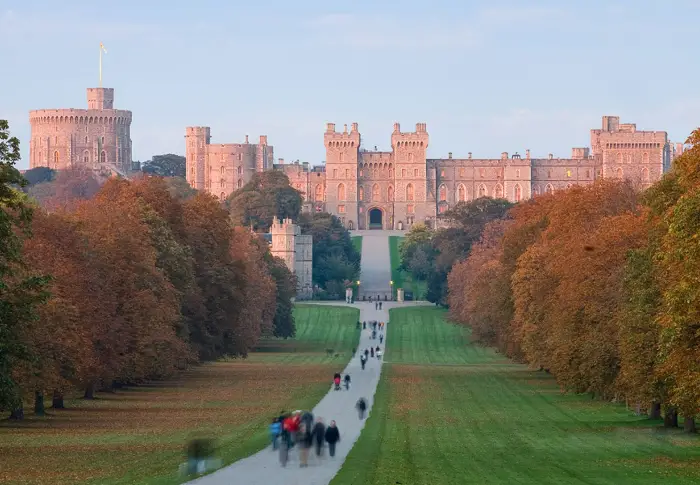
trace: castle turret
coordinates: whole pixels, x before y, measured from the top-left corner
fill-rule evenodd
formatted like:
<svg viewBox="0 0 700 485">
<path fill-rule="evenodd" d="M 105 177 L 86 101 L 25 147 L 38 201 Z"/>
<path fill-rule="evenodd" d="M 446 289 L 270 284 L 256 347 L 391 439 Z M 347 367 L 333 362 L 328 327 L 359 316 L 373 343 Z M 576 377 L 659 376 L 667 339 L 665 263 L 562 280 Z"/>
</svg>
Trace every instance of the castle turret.
<svg viewBox="0 0 700 485">
<path fill-rule="evenodd" d="M 338 216 L 347 228 L 353 229 L 358 227 L 358 196 L 357 192 L 358 180 L 358 163 L 361 138 L 357 123 L 353 123 L 349 132 L 346 124 L 342 133 L 336 132 L 334 123 L 328 123 L 324 139 L 324 143 L 326 150 L 326 201 L 328 210 Z"/>
<path fill-rule="evenodd" d="M 206 149 L 210 142 L 210 127 L 187 127 L 185 136 L 187 153 L 186 154 L 186 177 L 189 183 L 194 189 L 203 190 L 206 188 L 205 174 L 206 156 Z"/>
</svg>

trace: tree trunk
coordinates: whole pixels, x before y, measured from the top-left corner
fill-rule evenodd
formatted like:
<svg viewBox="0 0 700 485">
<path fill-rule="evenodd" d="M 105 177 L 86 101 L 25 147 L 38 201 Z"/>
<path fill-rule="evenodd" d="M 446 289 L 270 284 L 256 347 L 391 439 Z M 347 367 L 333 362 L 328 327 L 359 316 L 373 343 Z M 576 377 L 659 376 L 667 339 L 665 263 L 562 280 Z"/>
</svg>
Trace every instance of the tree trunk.
<svg viewBox="0 0 700 485">
<path fill-rule="evenodd" d="M 695 418 L 693 417 L 684 417 L 684 432 L 689 433 L 696 433 L 697 431 L 696 427 Z"/>
<path fill-rule="evenodd" d="M 55 409 L 65 409 L 64 400 L 64 398 L 62 392 L 55 390 L 53 394 L 52 403 L 52 407 Z"/>
<path fill-rule="evenodd" d="M 23 420 L 24 418 L 24 411 L 22 406 L 20 404 L 20 406 L 12 411 L 10 415 L 9 419 L 14 420 Z"/>
<path fill-rule="evenodd" d="M 37 416 L 45 416 L 45 411 L 44 396 L 43 391 L 35 391 L 35 395 L 34 414 Z"/>
<path fill-rule="evenodd" d="M 678 414 L 675 408 L 670 407 L 666 411 L 664 418 L 664 427 L 669 428 L 674 428 L 678 427 Z"/>
<path fill-rule="evenodd" d="M 652 402 L 649 414 L 649 419 L 653 419 L 656 420 L 661 419 L 661 403 L 657 402 Z"/>
<path fill-rule="evenodd" d="M 90 400 L 94 399 L 95 395 L 95 384 L 91 382 L 87 385 L 85 390 L 84 399 L 88 399 Z"/>
</svg>

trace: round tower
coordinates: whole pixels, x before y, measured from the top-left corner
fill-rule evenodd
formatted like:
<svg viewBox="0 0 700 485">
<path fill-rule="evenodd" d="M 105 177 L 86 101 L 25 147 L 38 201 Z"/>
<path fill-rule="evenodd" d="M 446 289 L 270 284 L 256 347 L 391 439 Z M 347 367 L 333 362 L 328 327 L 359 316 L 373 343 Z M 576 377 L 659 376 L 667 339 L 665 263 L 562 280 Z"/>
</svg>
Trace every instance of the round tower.
<svg viewBox="0 0 700 485">
<path fill-rule="evenodd" d="M 31 138 L 30 143 L 30 168 L 41 167 L 49 167 L 57 170 L 78 166 L 94 169 L 113 169 L 121 173 L 126 173 L 131 169 L 132 145 L 130 134 L 132 115 L 131 111 L 113 109 L 114 97 L 114 90 L 110 88 L 89 88 L 87 92 L 88 102 L 88 109 L 47 109 L 30 111 Z"/>
</svg>

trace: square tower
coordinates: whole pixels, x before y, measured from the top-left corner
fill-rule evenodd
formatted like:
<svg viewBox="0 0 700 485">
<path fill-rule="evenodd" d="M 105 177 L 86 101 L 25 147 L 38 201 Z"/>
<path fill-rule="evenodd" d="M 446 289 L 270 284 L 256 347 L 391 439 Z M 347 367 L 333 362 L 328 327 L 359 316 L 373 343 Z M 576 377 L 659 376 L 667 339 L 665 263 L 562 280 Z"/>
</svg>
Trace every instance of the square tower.
<svg viewBox="0 0 700 485">
<path fill-rule="evenodd" d="M 296 268 L 296 239 L 300 234 L 300 228 L 289 219 L 285 219 L 281 222 L 276 216 L 270 228 L 271 240 L 271 254 L 284 260 L 290 271 L 294 272 Z"/>
<path fill-rule="evenodd" d="M 209 127 L 187 127 L 185 136 L 186 140 L 186 178 L 192 188 L 199 190 L 205 190 L 205 170 L 207 146 L 209 145 L 211 137 Z"/>
<path fill-rule="evenodd" d="M 429 141 L 426 123 L 417 123 L 415 132 L 401 132 L 399 123 L 395 123 L 391 139 L 395 171 L 395 224 L 402 222 L 403 227 L 412 225 L 416 219 L 420 221 L 435 216 L 435 206 L 428 203 L 428 180 L 426 154 Z"/>
<path fill-rule="evenodd" d="M 357 192 L 358 180 L 358 162 L 361 139 L 357 123 L 353 123 L 349 133 L 345 124 L 343 133 L 335 132 L 335 123 L 328 123 L 324 138 L 324 143 L 326 150 L 326 206 L 328 212 L 340 218 L 345 227 L 352 230 L 358 228 L 358 196 Z"/>
</svg>

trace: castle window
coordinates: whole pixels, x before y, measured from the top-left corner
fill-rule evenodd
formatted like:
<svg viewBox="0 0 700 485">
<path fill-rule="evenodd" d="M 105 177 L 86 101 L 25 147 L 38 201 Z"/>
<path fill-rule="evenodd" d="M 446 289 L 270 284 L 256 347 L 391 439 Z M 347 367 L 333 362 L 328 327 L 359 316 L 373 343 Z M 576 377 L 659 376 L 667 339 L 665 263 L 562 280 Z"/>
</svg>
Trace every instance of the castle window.
<svg viewBox="0 0 700 485">
<path fill-rule="evenodd" d="M 572 177 L 572 171 L 569 169 L 567 169 L 566 173 L 567 177 L 570 177 L 568 178 Z"/>
<path fill-rule="evenodd" d="M 518 184 L 516 184 L 514 188 L 514 201 L 516 202 L 520 202 L 522 198 L 522 190 L 520 185 Z"/>
<path fill-rule="evenodd" d="M 220 181 L 220 188 L 223 189 L 225 188 L 225 182 L 222 178 Z"/>
<path fill-rule="evenodd" d="M 191 175 L 194 176 L 195 174 L 195 169 L 193 166 L 191 169 Z"/>
<path fill-rule="evenodd" d="M 407 176 L 407 172 L 406 169 L 402 169 L 402 178 L 405 178 Z"/>
<path fill-rule="evenodd" d="M 59 162 L 59 153 L 60 152 L 56 151 L 54 153 L 54 162 L 57 166 Z"/>
<path fill-rule="evenodd" d="M 445 177 L 445 170 L 443 169 L 441 169 L 440 174 L 441 177 Z"/>
<path fill-rule="evenodd" d="M 225 173 L 225 168 L 226 167 L 222 166 L 221 165 L 220 170 L 221 175 L 224 175 Z"/>
<path fill-rule="evenodd" d="M 358 192 L 358 197 L 360 201 L 363 201 L 364 199 L 364 189 L 363 187 L 359 187 Z"/>
<path fill-rule="evenodd" d="M 649 154 L 646 152 L 644 152 L 642 156 L 642 162 L 645 163 L 649 163 Z"/>
<path fill-rule="evenodd" d="M 633 158 L 632 154 L 628 154 L 627 157 L 627 163 L 631 164 L 633 162 Z"/>
<path fill-rule="evenodd" d="M 516 178 L 520 178 L 520 169 L 517 169 L 516 172 Z"/>
<path fill-rule="evenodd" d="M 547 173 L 547 177 L 550 178 L 552 177 L 552 170 L 550 169 L 548 169 Z"/>
<path fill-rule="evenodd" d="M 362 169 L 360 169 L 359 174 L 361 177 L 364 175 L 364 170 Z"/>
<path fill-rule="evenodd" d="M 478 191 L 478 194 L 479 198 L 487 196 L 487 190 L 484 184 L 480 184 Z"/>
<path fill-rule="evenodd" d="M 340 200 L 345 200 L 346 196 L 345 187 L 345 185 L 341 183 L 341 184 L 338 185 L 337 192 L 337 199 Z"/>
<path fill-rule="evenodd" d="M 88 144 L 89 142 L 88 136 L 86 136 L 85 139 L 85 144 Z"/>
<path fill-rule="evenodd" d="M 101 164 L 105 164 L 106 162 L 106 153 L 105 151 L 101 151 L 100 156 L 100 162 Z"/>
<path fill-rule="evenodd" d="M 623 171 L 621 167 L 618 167 L 616 171 L 616 177 L 620 179 L 624 178 L 623 177 Z"/>
<path fill-rule="evenodd" d="M 101 138 L 101 142 L 104 146 L 105 141 L 105 137 L 103 135 Z"/>
<path fill-rule="evenodd" d="M 345 171 L 345 176 L 346 178 L 350 178 L 350 171 L 351 170 L 347 169 Z"/>
<path fill-rule="evenodd" d="M 321 184 L 317 184 L 315 188 L 315 200 L 318 201 L 322 201 L 323 199 L 323 188 Z"/>
<path fill-rule="evenodd" d="M 590 178 L 590 169 L 587 169 L 586 172 L 586 178 Z"/>
<path fill-rule="evenodd" d="M 641 173 L 641 177 L 643 181 L 648 182 L 650 178 L 649 173 L 649 171 L 647 167 L 643 167 Z"/>
<path fill-rule="evenodd" d="M 344 153 L 340 152 L 342 153 L 339 153 L 339 158 L 338 156 L 339 162 L 343 162 L 344 160 Z"/>
<path fill-rule="evenodd" d="M 461 183 L 458 187 L 458 201 L 462 202 L 466 201 L 466 189 L 464 185 L 462 184 Z"/>
<path fill-rule="evenodd" d="M 440 205 L 438 209 L 438 212 L 442 214 L 443 213 L 448 209 L 448 205 L 446 204 L 442 205 Z"/>
<path fill-rule="evenodd" d="M 414 206 L 413 204 L 409 204 L 408 206 L 407 204 L 407 209 L 406 209 L 408 214 L 413 214 L 415 211 Z"/>
<path fill-rule="evenodd" d="M 221 192 L 220 196 L 221 200 L 225 200 L 225 193 L 223 192 Z"/>
<path fill-rule="evenodd" d="M 380 201 L 380 188 L 378 184 L 374 184 L 372 190 L 372 200 L 375 201 Z"/>
<path fill-rule="evenodd" d="M 616 158 L 617 163 L 623 163 L 623 154 L 619 152 L 618 151 Z"/>
<path fill-rule="evenodd" d="M 345 214 L 346 211 L 345 206 L 346 205 L 338 205 L 338 213 L 341 214 Z"/>
<path fill-rule="evenodd" d="M 238 175 L 242 175 L 242 168 L 243 167 L 239 166 L 237 168 L 237 173 Z"/>
<path fill-rule="evenodd" d="M 532 195 L 535 196 L 539 195 L 539 186 L 535 185 L 533 185 L 532 190 Z"/>
<path fill-rule="evenodd" d="M 485 170 L 484 168 L 480 168 L 479 170 L 480 176 L 480 178 L 484 178 L 485 176 Z"/>
<path fill-rule="evenodd" d="M 333 169 L 333 178 L 337 178 L 337 169 Z"/>
<path fill-rule="evenodd" d="M 418 177 L 419 175 L 419 171 L 418 169 L 414 169 L 414 177 Z"/>
<path fill-rule="evenodd" d="M 462 167 L 460 167 L 459 170 L 459 176 L 463 178 L 464 176 L 465 178 L 465 169 Z"/>
<path fill-rule="evenodd" d="M 495 198 L 503 198 L 503 188 L 500 183 L 495 186 L 494 192 Z"/>
<path fill-rule="evenodd" d="M 242 181 L 240 178 L 237 182 L 237 187 L 238 189 L 242 188 Z"/>
<path fill-rule="evenodd" d="M 242 161 L 242 154 L 240 153 L 238 153 L 238 157 L 237 155 L 238 161 Z"/>
<path fill-rule="evenodd" d="M 389 185 L 387 192 L 388 197 L 388 201 L 394 201 L 394 189 L 392 185 Z"/>
<path fill-rule="evenodd" d="M 439 201 L 443 202 L 447 200 L 447 188 L 443 183 L 439 188 Z"/>
<path fill-rule="evenodd" d="M 548 194 L 553 194 L 554 190 L 553 191 L 553 186 L 551 184 L 547 184 L 545 188 L 545 193 Z"/>
<path fill-rule="evenodd" d="M 89 162 L 89 151 L 85 150 L 83 154 L 83 162 L 84 164 L 88 164 Z"/>
<path fill-rule="evenodd" d="M 414 155 L 415 154 L 411 153 L 409 155 L 409 163 L 413 163 L 414 161 Z"/>
</svg>

